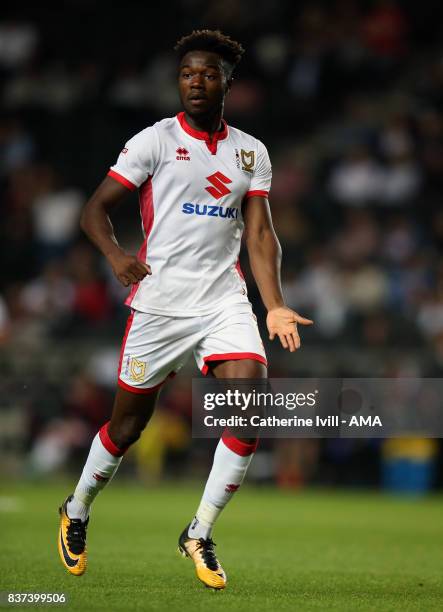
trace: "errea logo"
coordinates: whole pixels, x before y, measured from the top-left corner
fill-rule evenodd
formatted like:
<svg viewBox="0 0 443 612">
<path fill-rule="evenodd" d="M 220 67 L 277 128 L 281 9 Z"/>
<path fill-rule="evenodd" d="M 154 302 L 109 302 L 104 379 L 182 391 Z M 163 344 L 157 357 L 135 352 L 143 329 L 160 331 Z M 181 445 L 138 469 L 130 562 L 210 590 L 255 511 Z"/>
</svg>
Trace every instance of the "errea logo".
<svg viewBox="0 0 443 612">
<path fill-rule="evenodd" d="M 179 160 L 190 161 L 190 157 L 189 152 L 186 148 L 182 147 L 178 147 L 176 150 L 176 155 L 177 153 L 176 159 Z"/>
</svg>

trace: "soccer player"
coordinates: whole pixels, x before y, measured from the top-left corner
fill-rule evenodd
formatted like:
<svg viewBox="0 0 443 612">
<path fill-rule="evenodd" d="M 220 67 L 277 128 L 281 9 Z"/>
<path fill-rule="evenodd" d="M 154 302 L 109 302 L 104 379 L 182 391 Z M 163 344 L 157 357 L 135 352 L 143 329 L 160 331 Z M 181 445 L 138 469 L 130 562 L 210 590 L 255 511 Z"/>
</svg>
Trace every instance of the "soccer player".
<svg viewBox="0 0 443 612">
<path fill-rule="evenodd" d="M 238 262 L 241 238 L 244 231 L 252 272 L 268 314 L 266 321 L 271 341 L 277 335 L 283 347 L 293 352 L 301 345 L 296 325 L 313 323 L 285 306 L 280 283 L 281 250 L 272 225 L 268 199 L 271 182 L 271 167 L 266 147 L 254 137 L 227 125 L 223 118 L 224 101 L 232 83 L 232 74 L 244 51 L 241 45 L 218 31 L 201 30 L 182 38 L 175 47 L 179 57 L 178 85 L 183 111 L 141 131 L 127 142 L 116 163 L 85 206 L 81 221 L 82 228 L 106 258 L 119 282 L 131 288 L 126 304 L 131 308 L 121 350 L 117 390 L 111 418 L 96 435 L 76 490 L 62 503 L 58 547 L 62 562 L 69 572 L 77 576 L 85 573 L 87 560 L 86 537 L 90 507 L 98 492 L 112 479 L 127 448 L 137 440 L 152 415 L 160 388 L 193 354 L 201 371 L 222 378 L 266 378 L 267 370 L 266 356 Z M 216 449 L 213 463 L 197 513 L 179 537 L 179 551 L 194 562 L 198 578 L 206 585 L 219 590 L 226 586 L 226 576 L 215 554 L 212 531 L 217 518 L 243 480 L 257 445 L 257 439 L 237 437 L 226 431 Z M 130 190 L 138 189 L 144 241 L 136 257 L 125 252 L 118 243 L 108 214 Z"/>
</svg>

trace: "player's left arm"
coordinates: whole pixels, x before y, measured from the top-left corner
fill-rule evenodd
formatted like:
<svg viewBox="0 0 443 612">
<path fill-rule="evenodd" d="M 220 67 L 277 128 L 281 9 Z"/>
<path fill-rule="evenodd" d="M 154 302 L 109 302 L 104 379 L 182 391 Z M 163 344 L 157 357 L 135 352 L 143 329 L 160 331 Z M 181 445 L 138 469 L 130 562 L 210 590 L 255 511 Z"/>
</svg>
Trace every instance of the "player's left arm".
<svg viewBox="0 0 443 612">
<path fill-rule="evenodd" d="M 281 287 L 280 271 L 281 265 L 281 248 L 273 227 L 269 205 L 267 198 L 260 196 L 251 196 L 245 201 L 243 209 L 243 215 L 245 226 L 245 238 L 251 269 L 263 302 L 268 312 L 266 321 L 270 340 L 278 336 L 284 349 L 288 348 L 292 352 L 300 347 L 300 339 L 297 328 L 297 324 L 310 325 L 314 322 L 305 318 L 285 305 Z"/>
</svg>

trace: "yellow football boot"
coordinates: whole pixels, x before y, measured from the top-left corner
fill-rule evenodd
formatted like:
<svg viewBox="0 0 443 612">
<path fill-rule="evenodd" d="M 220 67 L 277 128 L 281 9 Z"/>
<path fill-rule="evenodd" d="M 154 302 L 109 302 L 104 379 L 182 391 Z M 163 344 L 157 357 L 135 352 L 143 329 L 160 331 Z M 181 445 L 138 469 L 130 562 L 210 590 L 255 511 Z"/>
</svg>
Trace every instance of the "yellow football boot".
<svg viewBox="0 0 443 612">
<path fill-rule="evenodd" d="M 189 524 L 182 533 L 179 539 L 178 550 L 182 556 L 191 558 L 195 565 L 196 574 L 200 581 L 204 583 L 207 587 L 218 590 L 226 588 L 227 578 L 224 571 L 216 557 L 214 549 L 215 544 L 210 538 L 206 539 L 201 538 L 197 539 L 189 538 L 188 533 Z"/>
<path fill-rule="evenodd" d="M 71 494 L 65 501 L 59 509 L 60 519 L 60 525 L 58 537 L 58 549 L 61 560 L 66 569 L 72 574 L 78 576 L 82 575 L 86 570 L 87 563 L 86 532 L 89 521 L 89 517 L 84 523 L 79 519 L 70 519 L 67 514 L 66 508 L 68 502 L 73 498 Z"/>
</svg>

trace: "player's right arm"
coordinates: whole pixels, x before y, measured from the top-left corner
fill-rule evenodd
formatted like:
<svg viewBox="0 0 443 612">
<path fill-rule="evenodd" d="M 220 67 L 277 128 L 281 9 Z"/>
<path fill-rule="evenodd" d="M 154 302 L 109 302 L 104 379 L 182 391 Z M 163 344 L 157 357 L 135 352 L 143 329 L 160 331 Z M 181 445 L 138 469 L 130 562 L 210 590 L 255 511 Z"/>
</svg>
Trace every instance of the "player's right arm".
<svg viewBox="0 0 443 612">
<path fill-rule="evenodd" d="M 141 281 L 148 274 L 152 274 L 149 265 L 136 257 L 126 253 L 119 245 L 114 233 L 109 214 L 120 202 L 128 192 L 140 187 L 154 171 L 155 165 L 159 155 L 159 140 L 156 131 L 153 127 L 149 127 L 135 135 L 126 143 L 117 160 L 116 164 L 112 166 L 109 173 L 86 204 L 83 210 L 81 218 L 81 227 L 91 240 L 100 250 L 109 262 L 117 279 L 125 286 Z"/>
<path fill-rule="evenodd" d="M 110 212 L 117 206 L 128 192 L 126 187 L 110 177 L 106 177 L 83 208 L 80 222 L 81 228 L 107 259 L 111 266 L 115 276 L 124 286 L 141 281 L 147 274 L 151 274 L 151 268 L 136 257 L 126 253 L 119 245 L 109 216 Z"/>
</svg>

